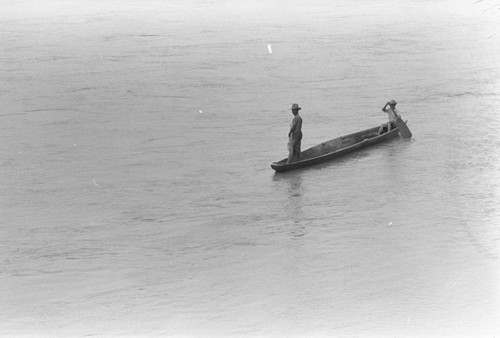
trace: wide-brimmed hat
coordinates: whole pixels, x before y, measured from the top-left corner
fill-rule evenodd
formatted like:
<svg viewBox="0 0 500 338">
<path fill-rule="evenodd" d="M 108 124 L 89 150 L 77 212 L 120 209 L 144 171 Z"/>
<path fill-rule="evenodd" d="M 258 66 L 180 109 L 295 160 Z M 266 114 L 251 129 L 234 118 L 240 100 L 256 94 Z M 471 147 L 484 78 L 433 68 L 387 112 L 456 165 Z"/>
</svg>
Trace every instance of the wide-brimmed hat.
<svg viewBox="0 0 500 338">
<path fill-rule="evenodd" d="M 291 110 L 300 110 L 301 108 L 298 104 L 294 103 L 293 105 L 292 103 L 292 107 Z"/>
<path fill-rule="evenodd" d="M 398 103 L 393 99 L 389 101 L 389 104 L 391 105 L 395 105 Z"/>
</svg>

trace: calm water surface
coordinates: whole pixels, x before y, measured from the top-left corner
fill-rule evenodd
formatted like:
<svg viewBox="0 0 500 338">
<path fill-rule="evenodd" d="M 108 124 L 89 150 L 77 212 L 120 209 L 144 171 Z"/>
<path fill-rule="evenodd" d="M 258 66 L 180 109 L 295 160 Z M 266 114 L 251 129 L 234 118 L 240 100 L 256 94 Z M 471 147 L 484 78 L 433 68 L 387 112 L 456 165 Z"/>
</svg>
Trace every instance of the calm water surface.
<svg viewBox="0 0 500 338">
<path fill-rule="evenodd" d="M 1 1 L 0 26 L 0 239 L 0 335 L 5 336 L 320 336 L 353 337 L 491 337 L 500 335 L 500 133 L 500 7 L 496 1 L 314 1 L 237 2 L 215 1 L 45 1 Z M 415 137 L 410 141 L 396 139 L 330 163 L 286 174 L 275 174 L 268 164 L 285 157 L 291 103 L 302 105 L 304 147 L 385 122 L 381 107 L 393 97 Z"/>
</svg>

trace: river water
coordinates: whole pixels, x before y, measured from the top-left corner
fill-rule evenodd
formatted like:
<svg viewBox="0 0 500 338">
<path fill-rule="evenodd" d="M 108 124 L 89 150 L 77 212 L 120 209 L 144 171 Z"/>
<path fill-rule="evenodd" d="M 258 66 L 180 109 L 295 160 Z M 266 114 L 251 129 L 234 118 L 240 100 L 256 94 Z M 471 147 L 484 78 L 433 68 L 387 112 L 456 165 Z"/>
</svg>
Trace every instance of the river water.
<svg viewBox="0 0 500 338">
<path fill-rule="evenodd" d="M 491 337 L 500 335 L 500 61 L 500 5 L 495 1 L 340 0 L 336 1 L 152 1 L 2 0 L 0 16 L 0 241 L 0 336 L 84 337 L 89 336 L 272 336 L 399 337 Z M 387 119 L 380 107 L 393 98 L 414 136 L 410 142 L 399 138 L 329 163 L 278 175 L 268 165 L 285 157 L 291 103 L 302 105 L 303 149 L 338 136 L 376 126 Z"/>
</svg>

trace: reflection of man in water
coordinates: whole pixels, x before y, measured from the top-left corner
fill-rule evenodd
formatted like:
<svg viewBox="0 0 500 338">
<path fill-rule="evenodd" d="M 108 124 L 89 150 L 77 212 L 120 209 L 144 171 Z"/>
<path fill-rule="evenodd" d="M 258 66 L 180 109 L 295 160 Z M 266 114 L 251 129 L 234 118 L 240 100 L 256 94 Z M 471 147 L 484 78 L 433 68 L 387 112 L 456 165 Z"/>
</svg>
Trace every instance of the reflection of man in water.
<svg viewBox="0 0 500 338">
<path fill-rule="evenodd" d="M 288 203 L 286 203 L 286 211 L 290 221 L 294 221 L 290 225 L 290 235 L 294 238 L 299 238 L 305 236 L 307 232 L 306 225 L 308 222 L 305 218 L 303 210 L 303 196 L 302 177 L 300 173 L 295 176 L 287 178 L 288 186 Z"/>
<path fill-rule="evenodd" d="M 288 134 L 289 140 L 288 146 L 289 152 L 289 156 L 287 162 L 288 163 L 299 160 L 300 148 L 301 148 L 302 130 L 301 132 L 302 124 L 302 119 L 299 113 L 300 108 L 298 104 L 294 103 L 291 109 L 294 116 L 292 121 L 290 130 Z"/>
</svg>

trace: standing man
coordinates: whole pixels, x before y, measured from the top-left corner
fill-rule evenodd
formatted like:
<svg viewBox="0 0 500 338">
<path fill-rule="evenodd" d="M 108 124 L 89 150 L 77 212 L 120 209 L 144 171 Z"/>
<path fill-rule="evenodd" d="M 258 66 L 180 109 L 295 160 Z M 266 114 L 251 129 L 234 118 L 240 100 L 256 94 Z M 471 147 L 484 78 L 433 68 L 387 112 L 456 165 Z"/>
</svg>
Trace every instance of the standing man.
<svg viewBox="0 0 500 338">
<path fill-rule="evenodd" d="M 379 129 L 379 133 L 380 135 L 383 131 L 384 127 L 387 126 L 387 132 L 389 132 L 394 126 L 395 128 L 395 123 L 397 119 L 397 116 L 399 116 L 399 111 L 395 108 L 397 104 L 398 103 L 394 100 L 390 100 L 392 101 L 387 102 L 383 108 L 382 109 L 384 112 L 388 114 L 388 116 L 389 122 L 385 124 L 382 124 Z M 386 107 L 389 106 L 389 108 Z"/>
<path fill-rule="evenodd" d="M 299 160 L 299 155 L 301 151 L 301 140 L 303 135 L 301 130 L 302 126 L 302 119 L 299 113 L 300 108 L 298 104 L 294 103 L 291 109 L 294 116 L 293 121 L 292 119 L 290 130 L 288 134 L 289 139 L 288 146 L 289 152 L 289 156 L 287 162 L 288 163 Z"/>
</svg>

